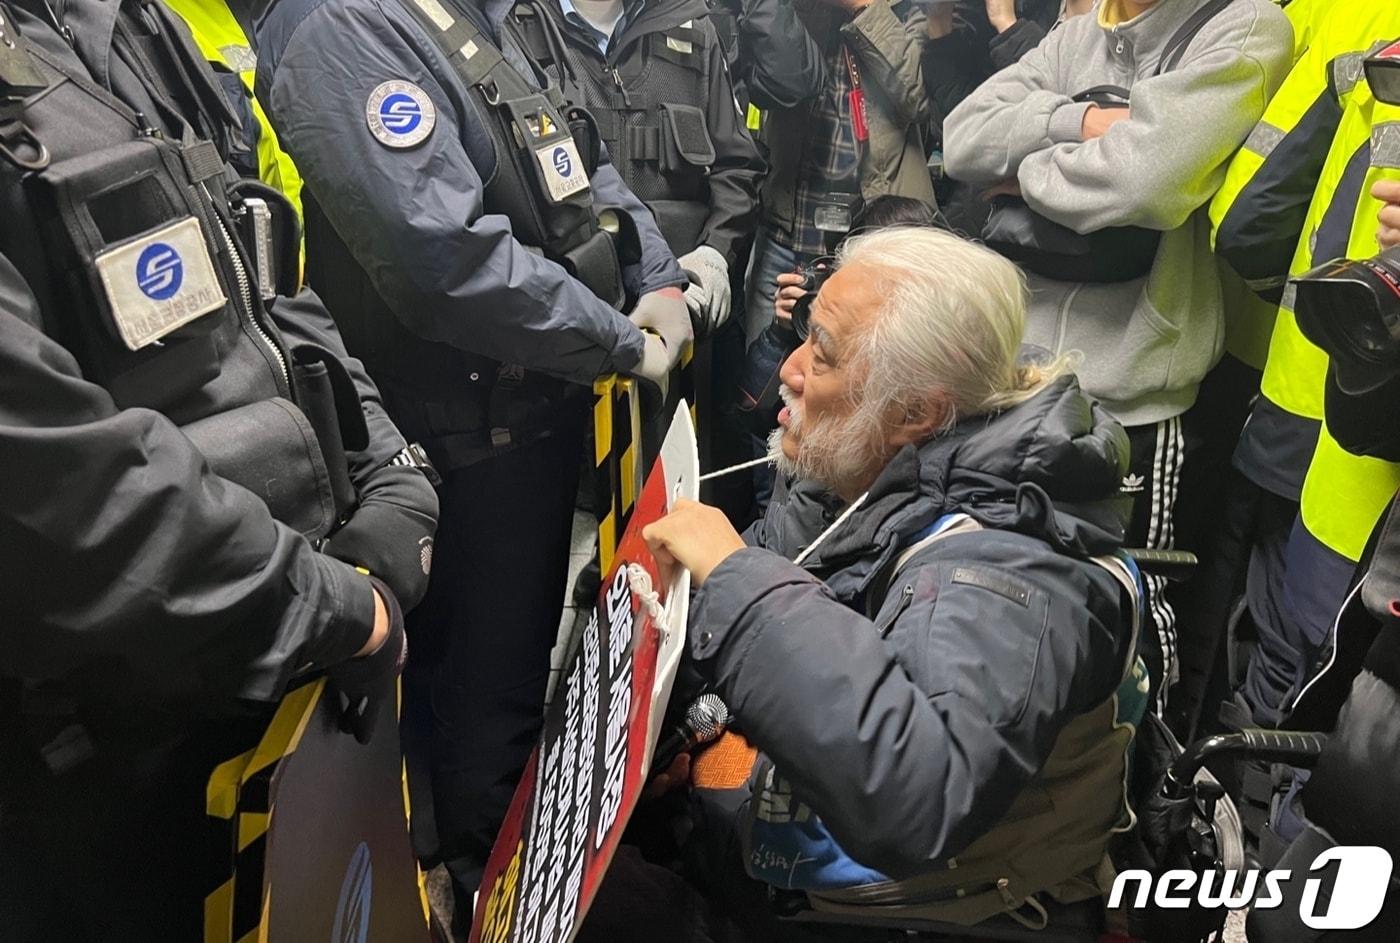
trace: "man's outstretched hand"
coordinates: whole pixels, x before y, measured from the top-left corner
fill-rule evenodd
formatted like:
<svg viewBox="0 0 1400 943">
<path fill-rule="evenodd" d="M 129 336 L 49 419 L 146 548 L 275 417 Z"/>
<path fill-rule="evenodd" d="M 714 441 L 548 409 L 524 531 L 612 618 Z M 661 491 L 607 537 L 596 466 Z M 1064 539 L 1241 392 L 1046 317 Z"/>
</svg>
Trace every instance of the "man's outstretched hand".
<svg viewBox="0 0 1400 943">
<path fill-rule="evenodd" d="M 662 571 L 663 579 L 669 584 L 671 572 L 678 565 L 691 571 L 693 586 L 701 586 L 715 568 L 732 554 L 745 547 L 744 541 L 719 509 L 682 498 L 669 514 L 645 527 L 641 533 Z"/>
</svg>

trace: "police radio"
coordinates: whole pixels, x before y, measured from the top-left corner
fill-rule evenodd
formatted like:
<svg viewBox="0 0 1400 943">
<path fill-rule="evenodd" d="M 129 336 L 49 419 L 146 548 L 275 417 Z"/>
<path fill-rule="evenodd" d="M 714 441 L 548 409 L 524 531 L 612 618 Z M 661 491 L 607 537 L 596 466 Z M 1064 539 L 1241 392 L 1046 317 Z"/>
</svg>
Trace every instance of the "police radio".
<svg viewBox="0 0 1400 943">
<path fill-rule="evenodd" d="M 282 193 L 260 182 L 244 179 L 230 186 L 228 195 L 239 237 L 249 257 L 263 299 L 269 301 L 277 296 L 294 297 L 300 289 L 300 261 L 301 227 L 295 208 Z"/>
</svg>

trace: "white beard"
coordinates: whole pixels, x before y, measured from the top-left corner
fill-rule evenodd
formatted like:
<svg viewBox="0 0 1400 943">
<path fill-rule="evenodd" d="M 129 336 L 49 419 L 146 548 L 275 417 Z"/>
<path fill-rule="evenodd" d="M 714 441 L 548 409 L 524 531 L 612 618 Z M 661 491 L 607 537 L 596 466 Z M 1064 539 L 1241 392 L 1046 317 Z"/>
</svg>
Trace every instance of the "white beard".
<svg viewBox="0 0 1400 943">
<path fill-rule="evenodd" d="M 880 416 L 861 405 L 845 416 L 824 418 L 806 427 L 794 394 L 784 384 L 778 391 L 789 411 L 788 423 L 773 430 L 769 438 L 769 455 L 781 473 L 795 478 L 815 481 L 832 492 L 855 490 L 867 479 L 872 465 L 877 468 L 884 464 L 885 432 Z M 783 436 L 793 433 L 797 446 L 796 459 L 789 458 L 782 449 Z"/>
</svg>

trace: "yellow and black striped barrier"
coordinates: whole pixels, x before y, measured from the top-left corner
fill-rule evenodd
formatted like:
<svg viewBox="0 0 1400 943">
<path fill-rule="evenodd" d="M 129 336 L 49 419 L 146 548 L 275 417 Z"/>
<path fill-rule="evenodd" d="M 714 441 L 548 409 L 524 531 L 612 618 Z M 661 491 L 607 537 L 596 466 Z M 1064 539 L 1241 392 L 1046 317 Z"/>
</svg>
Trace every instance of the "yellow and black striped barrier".
<svg viewBox="0 0 1400 943">
<path fill-rule="evenodd" d="M 318 938 L 357 939 L 362 928 L 370 939 L 420 943 L 428 937 L 429 908 L 421 877 L 407 837 L 407 796 L 397 734 L 397 712 L 381 711 L 370 743 L 363 745 L 339 730 L 336 696 L 321 678 L 287 692 L 256 747 L 217 766 L 209 778 L 206 794 L 206 813 L 230 825 L 226 878 L 204 901 L 204 943 L 257 943 Z"/>
<path fill-rule="evenodd" d="M 594 453 L 593 467 L 601 572 L 609 572 L 615 552 L 649 469 L 656 456 L 653 452 L 659 447 L 660 436 L 644 436 L 640 385 L 634 378 L 611 375 L 594 381 L 593 428 Z M 673 375 L 667 402 L 658 415 L 668 417 L 672 414 L 675 402 L 683 396 L 691 405 L 692 421 L 696 418 L 694 391 L 694 347 L 691 343 L 684 352 L 677 373 Z M 648 448 L 649 438 L 657 441 Z"/>
</svg>

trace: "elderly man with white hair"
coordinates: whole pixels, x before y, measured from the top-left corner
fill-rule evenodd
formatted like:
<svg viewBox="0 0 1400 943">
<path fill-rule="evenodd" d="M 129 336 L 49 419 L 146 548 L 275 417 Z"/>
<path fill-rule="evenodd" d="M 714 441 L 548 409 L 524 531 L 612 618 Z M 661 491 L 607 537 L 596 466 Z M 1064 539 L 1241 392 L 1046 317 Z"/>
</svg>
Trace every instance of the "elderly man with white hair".
<svg viewBox="0 0 1400 943">
<path fill-rule="evenodd" d="M 969 924 L 1009 910 L 1034 920 L 1046 895 L 1069 901 L 1095 896 L 1109 835 L 1130 821 L 1124 797 L 1125 749 L 1146 702 L 1145 680 L 1135 659 L 1137 597 L 1131 572 L 1116 556 L 1124 525 L 1115 496 L 1128 457 L 1125 433 L 1058 363 L 1031 365 L 1019 359 L 1026 298 L 1017 268 L 989 250 L 935 230 L 895 229 L 850 239 L 813 304 L 806 340 L 782 367 L 785 407 L 771 442 L 781 479 L 768 515 L 741 538 L 715 509 L 688 502 L 645 530 L 646 539 L 664 565 L 686 566 L 697 586 L 688 641 L 696 666 L 735 712 L 742 733 L 759 752 L 739 828 L 748 875 L 769 885 L 805 893 L 816 909 L 911 916 Z"/>
</svg>

